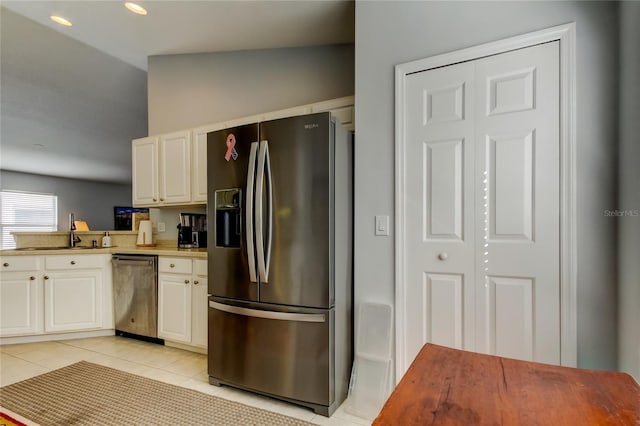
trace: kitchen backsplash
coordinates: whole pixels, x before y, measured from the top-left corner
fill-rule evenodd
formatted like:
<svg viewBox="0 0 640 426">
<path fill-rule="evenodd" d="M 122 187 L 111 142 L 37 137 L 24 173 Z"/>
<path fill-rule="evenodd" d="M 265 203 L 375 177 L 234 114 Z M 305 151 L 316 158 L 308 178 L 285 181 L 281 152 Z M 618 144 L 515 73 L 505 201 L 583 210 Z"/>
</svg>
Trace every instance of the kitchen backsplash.
<svg viewBox="0 0 640 426">
<path fill-rule="evenodd" d="M 188 213 L 202 213 L 206 214 L 206 205 L 190 205 L 188 206 L 154 208 L 150 209 L 150 215 L 154 228 L 153 230 L 158 240 L 173 240 L 177 241 L 178 237 L 178 233 L 177 226 L 179 222 L 179 213 L 183 212 Z M 161 232 L 158 225 L 164 223 L 165 231 Z"/>
</svg>

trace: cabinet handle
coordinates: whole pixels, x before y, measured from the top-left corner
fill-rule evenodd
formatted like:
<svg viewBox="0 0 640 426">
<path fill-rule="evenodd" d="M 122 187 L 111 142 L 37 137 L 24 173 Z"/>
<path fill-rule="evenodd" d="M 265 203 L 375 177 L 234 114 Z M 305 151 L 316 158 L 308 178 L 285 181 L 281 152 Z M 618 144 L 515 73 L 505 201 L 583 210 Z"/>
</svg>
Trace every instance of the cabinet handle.
<svg viewBox="0 0 640 426">
<path fill-rule="evenodd" d="M 164 198 L 160 198 L 161 203 L 163 200 L 164 202 Z"/>
<path fill-rule="evenodd" d="M 33 281 L 34 279 L 35 281 L 35 277 L 34 276 L 30 276 L 30 278 L 29 279 Z"/>
<path fill-rule="evenodd" d="M 44 278 L 46 280 L 50 279 L 49 278 L 49 276 L 45 275 Z"/>
<path fill-rule="evenodd" d="M 198 279 L 197 281 L 196 279 L 194 282 L 194 285 L 198 285 L 199 283 Z"/>
<path fill-rule="evenodd" d="M 70 263 L 71 265 L 75 265 L 76 263 L 73 259 Z"/>
<path fill-rule="evenodd" d="M 438 259 L 443 261 L 447 259 L 448 258 L 448 254 L 445 252 L 443 252 L 438 255 Z"/>
<path fill-rule="evenodd" d="M 172 263 L 171 265 L 170 263 L 170 268 L 174 268 L 175 266 L 176 265 Z"/>
<path fill-rule="evenodd" d="M 185 280 L 185 282 L 184 280 L 185 284 L 189 284 L 189 280 Z"/>
<path fill-rule="evenodd" d="M 11 265 L 10 264 L 6 262 L 4 264 L 3 262 L 3 267 L 7 267 Z"/>
<path fill-rule="evenodd" d="M 153 198 L 153 202 L 156 202 L 158 200 L 155 198 Z"/>
</svg>

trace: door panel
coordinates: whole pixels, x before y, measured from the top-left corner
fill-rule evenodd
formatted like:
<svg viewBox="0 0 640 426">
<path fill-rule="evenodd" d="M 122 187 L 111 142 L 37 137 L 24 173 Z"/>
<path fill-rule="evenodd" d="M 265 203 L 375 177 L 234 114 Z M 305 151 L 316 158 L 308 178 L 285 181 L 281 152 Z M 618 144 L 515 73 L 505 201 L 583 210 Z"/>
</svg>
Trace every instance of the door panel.
<svg viewBox="0 0 640 426">
<path fill-rule="evenodd" d="M 235 306 L 220 304 L 220 298 L 209 301 L 209 344 L 208 371 L 210 376 L 221 382 L 286 398 L 292 398 L 311 403 L 328 406 L 334 399 L 334 390 L 330 385 L 334 367 L 332 359 L 329 355 L 331 348 L 331 335 L 334 325 L 334 310 L 285 310 L 270 306 L 268 311 L 246 304 Z"/>
<path fill-rule="evenodd" d="M 507 357 L 521 359 L 532 359 L 534 335 L 533 328 L 534 319 L 533 312 L 533 304 L 534 282 L 532 278 L 512 277 L 500 277 L 488 276 L 489 289 L 487 293 L 488 297 L 486 301 L 487 311 L 491 313 L 487 336 L 490 340 L 489 344 L 490 352 L 496 354 Z"/>
<path fill-rule="evenodd" d="M 473 99 L 469 99 L 474 87 L 474 69 L 472 63 L 464 63 L 445 68 L 412 74 L 407 79 L 407 110 L 410 114 L 406 129 L 406 224 L 407 284 L 406 307 L 404 311 L 407 334 L 404 363 L 409 365 L 422 345 L 427 341 L 473 351 L 475 327 L 473 316 L 475 305 L 473 281 L 474 267 L 474 158 Z"/>
<path fill-rule="evenodd" d="M 245 212 L 249 201 L 247 197 L 247 173 L 249 166 L 249 155 L 252 143 L 258 141 L 259 136 L 258 123 L 207 133 L 207 159 L 208 202 L 207 207 L 208 219 L 209 283 L 209 293 L 217 296 L 245 300 L 258 300 L 258 284 L 250 280 L 246 234 Z M 239 189 L 240 211 L 230 210 L 219 215 L 216 211 L 216 190 Z M 224 230 L 234 233 L 234 238 L 221 235 Z M 235 238 L 236 228 L 241 234 Z M 231 138 L 235 141 L 231 149 Z M 226 220 L 226 225 L 220 222 Z"/>
<path fill-rule="evenodd" d="M 273 218 L 272 228 L 273 232 L 268 282 L 260 284 L 260 302 L 288 305 L 327 308 L 333 304 L 333 288 L 331 275 L 330 236 L 332 232 L 332 219 L 329 215 L 333 189 L 331 176 L 333 152 L 329 112 L 260 123 L 261 140 L 268 141 L 271 174 Z M 264 241 L 268 241 L 268 235 L 264 234 Z M 268 220 L 265 213 L 263 223 Z M 268 227 L 263 226 L 264 233 Z"/>
<path fill-rule="evenodd" d="M 462 349 L 463 321 L 464 316 L 462 308 L 463 304 L 463 280 L 461 275 L 449 274 L 425 274 L 424 284 L 424 298 L 426 311 L 424 329 L 428 332 L 423 341 L 428 341 L 437 344 Z"/>
<path fill-rule="evenodd" d="M 489 207 L 489 226 L 490 240 L 512 240 L 531 241 L 533 228 L 533 175 L 534 131 L 525 131 L 524 133 L 512 135 L 487 136 L 487 158 L 486 163 L 490 183 L 488 192 L 490 201 Z"/>
<path fill-rule="evenodd" d="M 424 156 L 425 186 L 427 193 L 425 199 L 427 205 L 423 207 L 428 223 L 423 228 L 427 233 L 424 239 L 444 239 L 462 241 L 463 218 L 462 211 L 464 197 L 462 184 L 463 176 L 463 139 L 450 140 L 424 143 Z"/>
<path fill-rule="evenodd" d="M 485 147 L 476 151 L 476 240 L 483 246 L 477 258 L 476 291 L 478 295 L 477 318 L 478 351 L 523 359 L 556 364 L 560 364 L 560 259 L 559 238 L 560 234 L 559 81 L 559 42 L 553 42 L 489 57 L 476 61 L 476 111 L 483 113 L 475 115 L 476 140 L 485 142 Z"/>
</svg>

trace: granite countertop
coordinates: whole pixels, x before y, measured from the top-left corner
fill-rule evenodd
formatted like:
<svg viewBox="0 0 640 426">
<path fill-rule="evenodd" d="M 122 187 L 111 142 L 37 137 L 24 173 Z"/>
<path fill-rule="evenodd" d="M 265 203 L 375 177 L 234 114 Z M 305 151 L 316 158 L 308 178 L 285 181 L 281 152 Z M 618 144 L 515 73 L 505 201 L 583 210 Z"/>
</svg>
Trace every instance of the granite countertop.
<svg viewBox="0 0 640 426">
<path fill-rule="evenodd" d="M 140 254 L 198 258 L 207 259 L 207 248 L 189 249 L 179 249 L 174 246 L 168 246 L 164 245 L 154 247 L 138 247 L 124 246 L 120 247 L 116 246 L 108 248 L 77 247 L 73 249 L 66 248 L 38 249 L 22 249 L 0 250 L 0 256 L 13 256 L 56 255 L 83 254 Z"/>
</svg>

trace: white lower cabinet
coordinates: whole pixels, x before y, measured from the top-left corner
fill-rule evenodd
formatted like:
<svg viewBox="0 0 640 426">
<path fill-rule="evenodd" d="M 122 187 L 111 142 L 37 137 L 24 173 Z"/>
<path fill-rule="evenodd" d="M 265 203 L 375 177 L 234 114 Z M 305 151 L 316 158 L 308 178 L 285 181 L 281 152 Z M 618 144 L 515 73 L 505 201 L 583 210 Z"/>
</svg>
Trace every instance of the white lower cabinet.
<svg viewBox="0 0 640 426">
<path fill-rule="evenodd" d="M 42 333 L 43 328 L 42 319 L 42 271 L 43 265 L 41 256 L 6 256 L 1 259 L 2 266 L 0 270 L 0 337 L 8 336 L 29 335 Z"/>
<path fill-rule="evenodd" d="M 171 341 L 206 348 L 207 344 L 207 293 L 206 260 L 183 258 L 176 258 L 159 256 L 158 293 L 158 337 Z"/>
<path fill-rule="evenodd" d="M 0 282 L 0 336 L 26 335 L 35 334 L 42 332 L 41 310 L 42 299 L 39 295 L 41 292 L 41 283 L 36 279 L 37 271 L 27 271 L 23 272 L 9 272 L 3 273 Z"/>
<path fill-rule="evenodd" d="M 208 291 L 207 264 L 207 260 L 194 259 L 194 278 L 192 290 L 192 345 L 204 348 L 208 347 L 208 335 L 207 331 L 208 321 Z"/>
<path fill-rule="evenodd" d="M 113 311 L 111 285 L 111 272 L 110 255 L 102 254 L 79 254 L 74 255 L 22 256 L 5 256 L 2 261 L 2 273 L 0 277 L 0 337 L 8 337 L 91 330 L 113 329 Z"/>
<path fill-rule="evenodd" d="M 102 295 L 103 289 L 102 270 L 85 270 L 70 272 L 50 272 L 44 278 L 45 321 L 44 326 L 45 332 L 61 332 L 93 329 L 102 327 Z"/>
</svg>

